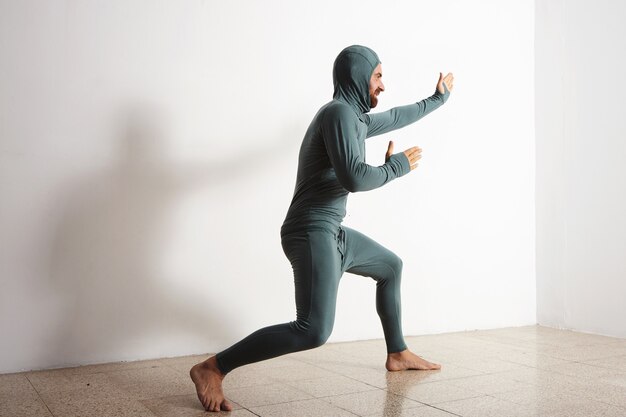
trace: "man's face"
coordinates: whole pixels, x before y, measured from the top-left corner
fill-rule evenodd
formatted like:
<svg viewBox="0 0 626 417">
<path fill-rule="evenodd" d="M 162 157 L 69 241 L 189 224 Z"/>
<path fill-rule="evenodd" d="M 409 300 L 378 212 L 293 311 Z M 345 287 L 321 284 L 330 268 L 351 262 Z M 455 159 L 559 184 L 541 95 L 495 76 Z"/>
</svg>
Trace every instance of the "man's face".
<svg viewBox="0 0 626 417">
<path fill-rule="evenodd" d="M 369 90 L 370 96 L 370 107 L 375 108 L 378 102 L 378 98 L 377 97 L 379 93 L 385 90 L 384 86 L 382 82 L 382 68 L 380 63 L 374 70 L 371 77 L 370 82 L 370 86 Z"/>
</svg>

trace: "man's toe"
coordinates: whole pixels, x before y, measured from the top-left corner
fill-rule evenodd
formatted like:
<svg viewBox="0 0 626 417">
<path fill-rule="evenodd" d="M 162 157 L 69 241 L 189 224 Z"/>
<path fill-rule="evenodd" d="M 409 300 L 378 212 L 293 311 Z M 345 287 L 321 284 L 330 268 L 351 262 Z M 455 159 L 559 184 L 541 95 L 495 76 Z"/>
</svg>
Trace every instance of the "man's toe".
<svg viewBox="0 0 626 417">
<path fill-rule="evenodd" d="M 210 411 L 215 411 L 215 406 L 216 404 L 214 400 L 212 398 L 210 402 L 209 402 L 207 410 Z"/>
</svg>

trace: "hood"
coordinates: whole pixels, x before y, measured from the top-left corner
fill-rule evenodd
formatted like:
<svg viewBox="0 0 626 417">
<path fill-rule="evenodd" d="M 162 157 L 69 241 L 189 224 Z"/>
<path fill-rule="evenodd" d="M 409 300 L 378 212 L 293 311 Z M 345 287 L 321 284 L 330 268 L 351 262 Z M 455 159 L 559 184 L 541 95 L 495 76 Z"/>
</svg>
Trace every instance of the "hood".
<svg viewBox="0 0 626 417">
<path fill-rule="evenodd" d="M 335 60 L 333 68 L 334 98 L 345 102 L 355 109 L 359 114 L 369 112 L 371 108 L 370 105 L 369 85 L 372 73 L 380 61 L 376 53 L 371 49 L 367 47 L 358 45 L 352 45 L 342 50 Z"/>
</svg>

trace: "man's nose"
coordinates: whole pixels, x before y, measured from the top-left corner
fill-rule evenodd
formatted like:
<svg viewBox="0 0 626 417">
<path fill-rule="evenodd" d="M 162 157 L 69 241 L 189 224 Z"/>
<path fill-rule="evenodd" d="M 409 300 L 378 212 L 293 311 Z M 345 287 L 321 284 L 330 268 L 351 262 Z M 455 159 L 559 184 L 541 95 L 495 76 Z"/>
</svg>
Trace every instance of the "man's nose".
<svg viewBox="0 0 626 417">
<path fill-rule="evenodd" d="M 382 92 L 383 91 L 385 90 L 384 84 L 382 82 L 381 80 L 379 88 Z"/>
</svg>

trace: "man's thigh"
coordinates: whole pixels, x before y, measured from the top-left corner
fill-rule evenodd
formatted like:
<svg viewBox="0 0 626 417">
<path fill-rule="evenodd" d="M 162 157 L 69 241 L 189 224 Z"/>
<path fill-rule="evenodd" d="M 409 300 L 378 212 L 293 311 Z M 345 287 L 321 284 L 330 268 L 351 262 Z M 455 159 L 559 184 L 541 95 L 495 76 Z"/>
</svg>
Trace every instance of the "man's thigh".
<svg viewBox="0 0 626 417">
<path fill-rule="evenodd" d="M 376 279 L 388 277 L 391 274 L 396 274 L 401 267 L 402 262 L 398 256 L 390 250 L 362 233 L 350 228 L 344 227 L 345 233 L 344 271 Z"/>
<path fill-rule="evenodd" d="M 324 319 L 333 321 L 337 296 L 338 284 L 342 273 L 341 268 L 341 254 L 338 249 L 336 237 L 332 233 L 324 231 L 311 231 L 287 236 L 282 239 L 282 245 L 285 253 L 291 263 L 294 275 L 295 294 L 298 319 L 317 320 Z"/>
</svg>

